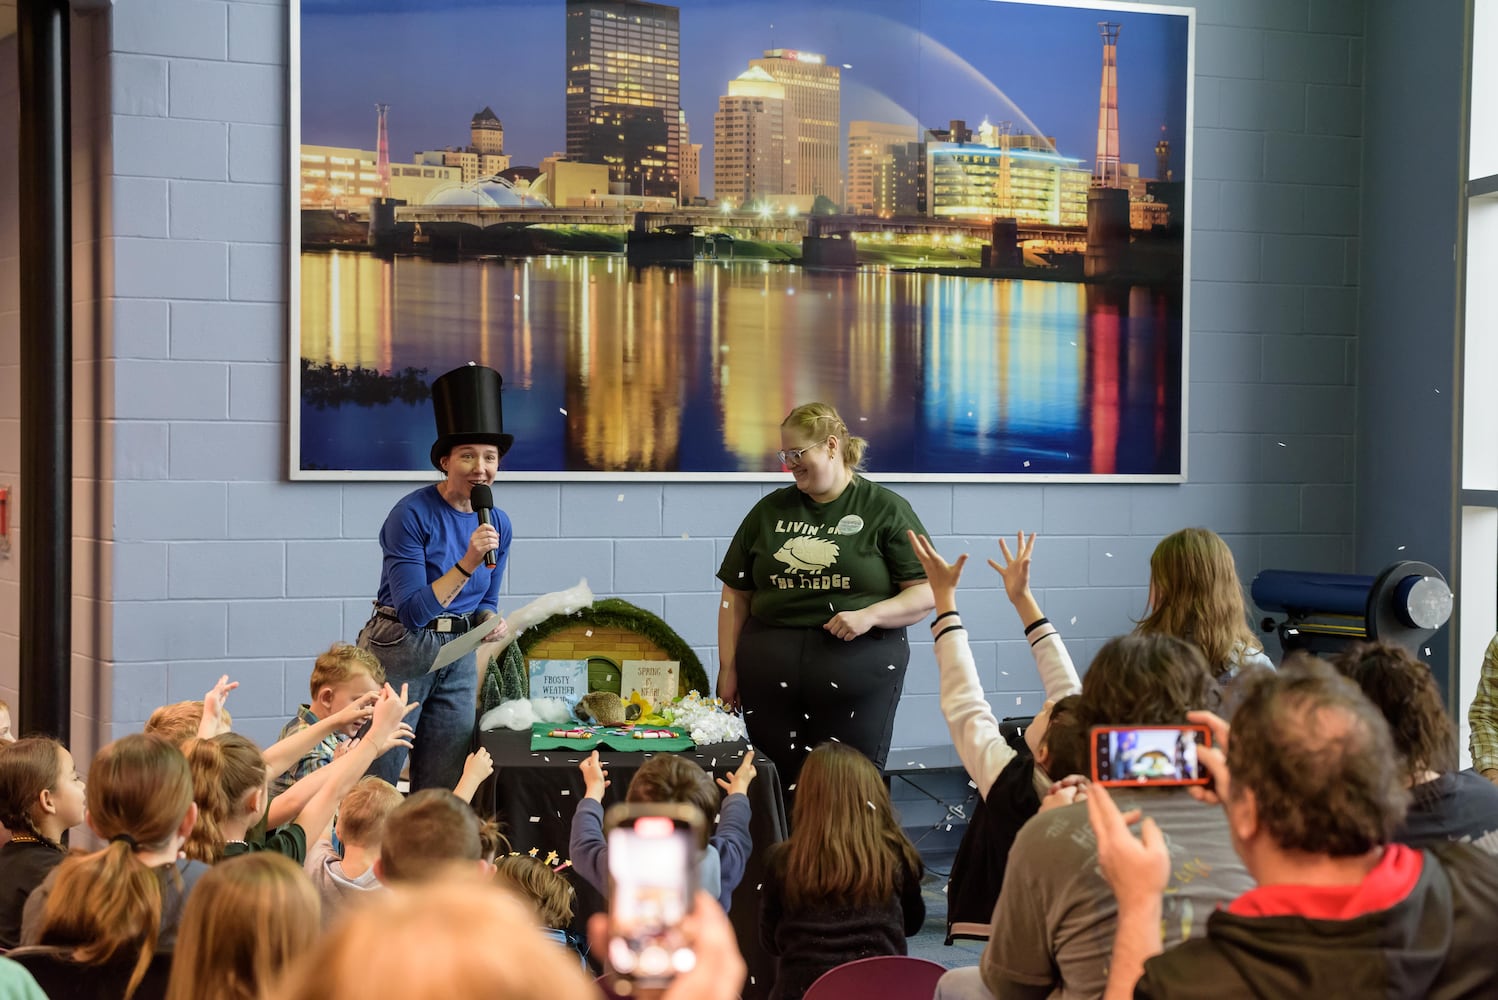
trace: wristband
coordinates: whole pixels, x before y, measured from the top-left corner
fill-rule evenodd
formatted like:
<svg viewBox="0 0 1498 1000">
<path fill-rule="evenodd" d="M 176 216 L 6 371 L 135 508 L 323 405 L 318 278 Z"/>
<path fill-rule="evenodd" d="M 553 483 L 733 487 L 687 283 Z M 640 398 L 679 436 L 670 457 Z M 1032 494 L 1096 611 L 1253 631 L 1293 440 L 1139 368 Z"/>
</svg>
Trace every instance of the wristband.
<svg viewBox="0 0 1498 1000">
<path fill-rule="evenodd" d="M 943 629 L 934 636 L 933 642 L 937 642 L 942 637 L 948 633 L 959 630 L 964 630 L 964 626 L 960 624 L 952 624 Z"/>
<path fill-rule="evenodd" d="M 956 616 L 959 612 L 955 609 L 936 615 L 931 627 L 934 628 L 941 620 L 950 616 Z"/>
<path fill-rule="evenodd" d="M 465 579 L 469 579 L 472 577 L 472 573 L 468 571 L 462 566 L 460 561 L 454 564 L 454 568 L 458 570 L 463 575 Z"/>
<path fill-rule="evenodd" d="M 1049 619 L 1045 617 L 1041 617 L 1024 628 L 1024 632 L 1026 636 L 1036 629 L 1044 625 L 1050 624 Z"/>
</svg>

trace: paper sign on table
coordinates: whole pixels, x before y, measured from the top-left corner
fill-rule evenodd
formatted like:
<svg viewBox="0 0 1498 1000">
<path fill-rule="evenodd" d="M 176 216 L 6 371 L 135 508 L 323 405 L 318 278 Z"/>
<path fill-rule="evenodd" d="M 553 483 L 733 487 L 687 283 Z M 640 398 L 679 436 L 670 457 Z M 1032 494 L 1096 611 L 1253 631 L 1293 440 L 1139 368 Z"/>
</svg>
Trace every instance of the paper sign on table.
<svg viewBox="0 0 1498 1000">
<path fill-rule="evenodd" d="M 628 700 L 632 691 L 637 691 L 654 707 L 676 699 L 678 689 L 679 661 L 641 660 L 624 660 L 621 665 L 621 697 Z"/>
<path fill-rule="evenodd" d="M 563 701 L 569 712 L 574 711 L 579 700 L 588 693 L 588 664 L 586 660 L 546 660 L 538 659 L 529 661 L 529 695 L 532 699 L 545 698 L 555 698 Z"/>
</svg>

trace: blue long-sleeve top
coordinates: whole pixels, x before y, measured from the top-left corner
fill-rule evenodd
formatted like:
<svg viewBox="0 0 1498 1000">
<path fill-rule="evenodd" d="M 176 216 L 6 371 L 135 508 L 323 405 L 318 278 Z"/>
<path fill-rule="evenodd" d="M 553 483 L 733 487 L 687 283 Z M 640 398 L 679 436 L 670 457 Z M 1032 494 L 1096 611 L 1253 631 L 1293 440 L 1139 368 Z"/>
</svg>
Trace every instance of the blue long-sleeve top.
<svg viewBox="0 0 1498 1000">
<path fill-rule="evenodd" d="M 730 910 L 733 892 L 744 876 L 752 843 L 750 829 L 751 808 L 747 796 L 737 793 L 725 796 L 720 805 L 717 828 L 710 838 L 707 851 L 699 865 L 701 887 L 715 895 L 725 911 Z M 583 797 L 579 802 L 573 818 L 569 846 L 573 867 L 605 897 L 608 892 L 608 849 L 603 830 L 604 807 L 594 799 Z M 717 876 L 716 885 L 712 882 L 715 868 Z"/>
<path fill-rule="evenodd" d="M 381 529 L 379 539 L 383 554 L 382 576 L 377 597 L 378 604 L 394 608 L 403 625 L 411 629 L 421 628 L 441 614 L 467 614 L 483 607 L 497 612 L 499 585 L 506 566 L 513 533 L 511 523 L 505 512 L 495 507 L 493 515 L 500 539 L 495 568 L 479 566 L 450 605 L 443 607 L 430 586 L 466 554 L 470 537 L 479 525 L 478 514 L 460 512 L 445 501 L 434 483 L 407 495 L 393 507 Z"/>
</svg>

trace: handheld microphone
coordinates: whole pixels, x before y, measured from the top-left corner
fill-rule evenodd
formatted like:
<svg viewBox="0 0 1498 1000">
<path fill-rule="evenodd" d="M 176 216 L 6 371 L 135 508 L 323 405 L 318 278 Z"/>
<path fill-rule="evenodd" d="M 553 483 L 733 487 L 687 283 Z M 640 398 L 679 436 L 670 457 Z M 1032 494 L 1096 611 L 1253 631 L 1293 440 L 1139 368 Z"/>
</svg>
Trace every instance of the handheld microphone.
<svg viewBox="0 0 1498 1000">
<path fill-rule="evenodd" d="M 481 524 L 490 525 L 494 524 L 493 515 L 493 500 L 492 489 L 487 485 L 479 484 L 472 487 L 470 497 L 471 505 L 477 514 Z M 497 564 L 496 550 L 490 550 L 484 554 L 484 565 L 489 568 L 494 568 Z"/>
</svg>

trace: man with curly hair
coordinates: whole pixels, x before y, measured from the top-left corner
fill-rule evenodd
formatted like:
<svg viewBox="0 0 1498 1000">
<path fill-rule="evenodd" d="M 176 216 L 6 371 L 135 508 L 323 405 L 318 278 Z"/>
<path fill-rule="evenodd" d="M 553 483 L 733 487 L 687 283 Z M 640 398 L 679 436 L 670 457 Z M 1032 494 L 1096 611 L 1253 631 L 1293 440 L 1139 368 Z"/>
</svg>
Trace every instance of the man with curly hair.
<svg viewBox="0 0 1498 1000">
<path fill-rule="evenodd" d="M 1104 789 L 1094 789 L 1087 800 L 1101 868 L 1117 897 L 1118 917 L 1106 999 L 1129 997 L 1498 997 L 1498 964 L 1492 960 L 1492 929 L 1498 922 L 1498 861 L 1467 843 L 1420 850 L 1393 841 L 1408 804 L 1400 758 L 1383 716 L 1355 685 L 1322 661 L 1303 656 L 1250 683 L 1229 727 L 1215 716 L 1202 714 L 1216 732 L 1215 746 L 1198 751 L 1213 777 L 1213 790 L 1199 795 L 1222 802 L 1235 849 L 1259 885 L 1208 917 L 1206 935 L 1161 952 L 1161 906 L 1170 871 L 1170 854 L 1160 828 L 1146 816 L 1138 838 L 1127 827 L 1138 817 L 1122 814 Z"/>
</svg>

